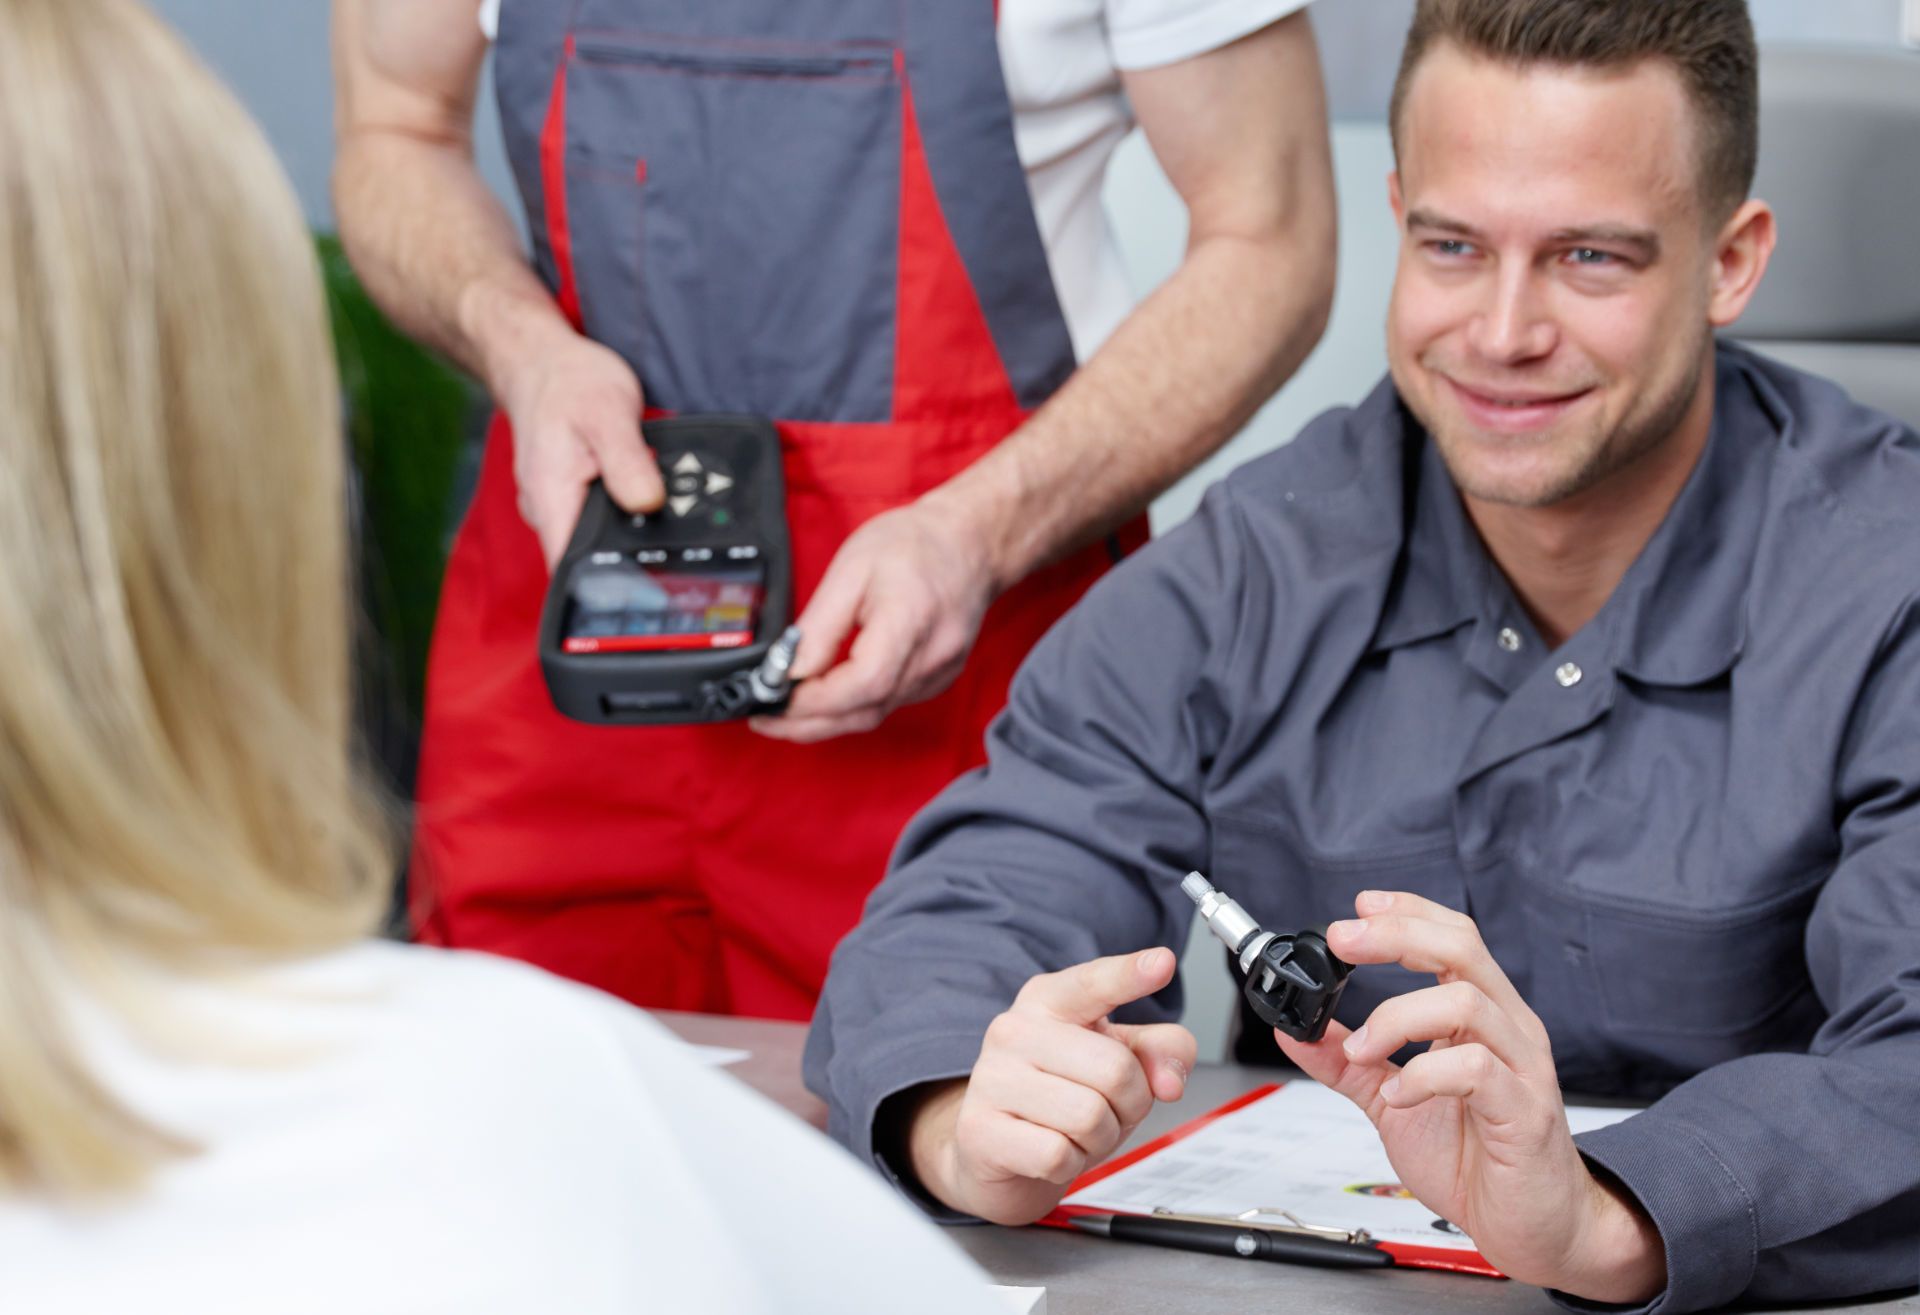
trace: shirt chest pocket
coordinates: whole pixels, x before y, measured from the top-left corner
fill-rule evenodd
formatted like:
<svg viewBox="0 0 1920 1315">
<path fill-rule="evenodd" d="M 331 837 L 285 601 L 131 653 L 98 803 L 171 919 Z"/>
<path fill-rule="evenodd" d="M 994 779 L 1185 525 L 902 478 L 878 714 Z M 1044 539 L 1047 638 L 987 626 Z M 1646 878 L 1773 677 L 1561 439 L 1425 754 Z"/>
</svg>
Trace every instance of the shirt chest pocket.
<svg viewBox="0 0 1920 1315">
<path fill-rule="evenodd" d="M 1616 1036 L 1718 1038 L 1734 1043 L 1734 1054 L 1757 1047 L 1741 1044 L 1763 1033 L 1785 1044 L 1798 1038 L 1781 1034 L 1782 1020 L 1805 1011 L 1796 1006 L 1816 1006 L 1804 952 L 1805 926 L 1821 883 L 1813 883 L 1743 910 L 1710 913 L 1648 905 L 1578 900 L 1575 925 L 1585 944 L 1596 998 L 1607 1026 Z"/>
</svg>

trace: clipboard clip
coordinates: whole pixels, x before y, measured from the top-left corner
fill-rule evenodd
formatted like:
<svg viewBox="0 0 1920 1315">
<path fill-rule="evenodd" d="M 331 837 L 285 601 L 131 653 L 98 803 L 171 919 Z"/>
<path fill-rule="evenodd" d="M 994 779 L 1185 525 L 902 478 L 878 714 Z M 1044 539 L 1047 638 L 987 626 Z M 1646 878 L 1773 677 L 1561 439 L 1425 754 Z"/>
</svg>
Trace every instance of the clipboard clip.
<svg viewBox="0 0 1920 1315">
<path fill-rule="evenodd" d="M 1365 1229 L 1345 1229 L 1308 1223 L 1287 1210 L 1264 1207 L 1257 1207 L 1232 1215 L 1182 1213 L 1163 1206 L 1154 1206 L 1151 1212 L 1153 1217 L 1199 1223 L 1228 1225 L 1263 1231 L 1315 1237 L 1356 1245 L 1369 1246 L 1375 1244 L 1372 1235 Z"/>
</svg>

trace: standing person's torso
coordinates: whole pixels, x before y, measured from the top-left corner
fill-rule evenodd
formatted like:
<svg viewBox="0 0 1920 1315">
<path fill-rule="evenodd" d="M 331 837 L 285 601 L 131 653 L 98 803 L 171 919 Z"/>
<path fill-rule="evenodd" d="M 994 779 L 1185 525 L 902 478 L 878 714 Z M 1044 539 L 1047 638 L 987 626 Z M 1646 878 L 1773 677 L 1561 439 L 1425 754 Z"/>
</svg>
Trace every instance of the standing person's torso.
<svg viewBox="0 0 1920 1315">
<path fill-rule="evenodd" d="M 1121 70 L 1169 63 L 1203 53 L 1254 31 L 1304 6 L 1307 0 L 1241 0 L 1198 4 L 1195 0 L 1000 0 L 998 11 L 999 48 L 1017 148 L 1059 298 L 1079 361 L 1086 361 L 1128 314 L 1134 298 L 1119 246 L 1101 198 L 1114 152 L 1136 122 L 1123 88 Z M 480 23 L 490 38 L 497 29 L 500 0 L 480 0 Z"/>
</svg>

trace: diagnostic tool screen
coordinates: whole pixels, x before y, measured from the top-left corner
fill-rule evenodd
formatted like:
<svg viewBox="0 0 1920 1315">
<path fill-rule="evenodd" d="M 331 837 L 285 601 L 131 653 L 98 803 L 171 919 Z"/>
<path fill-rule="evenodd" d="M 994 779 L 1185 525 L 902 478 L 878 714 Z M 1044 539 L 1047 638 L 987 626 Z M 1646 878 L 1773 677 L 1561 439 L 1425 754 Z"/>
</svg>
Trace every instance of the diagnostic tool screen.
<svg viewBox="0 0 1920 1315">
<path fill-rule="evenodd" d="M 754 550 L 736 547 L 646 550 L 636 553 L 599 553 L 575 567 L 563 635 L 564 652 L 579 654 L 743 647 L 752 642 L 765 589 L 765 570 Z"/>
</svg>

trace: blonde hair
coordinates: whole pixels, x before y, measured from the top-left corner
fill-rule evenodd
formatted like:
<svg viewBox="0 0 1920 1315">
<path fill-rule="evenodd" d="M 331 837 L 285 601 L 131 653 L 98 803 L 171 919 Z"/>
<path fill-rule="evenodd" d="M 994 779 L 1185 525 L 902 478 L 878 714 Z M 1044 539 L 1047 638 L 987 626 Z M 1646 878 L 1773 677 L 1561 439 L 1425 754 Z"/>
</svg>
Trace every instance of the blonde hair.
<svg viewBox="0 0 1920 1315">
<path fill-rule="evenodd" d="M 0 656 L 0 1185 L 80 1194 L 136 1184 L 161 1157 L 187 1149 L 122 1105 L 85 1066 L 66 1003 L 85 965 L 144 964 L 198 976 L 241 962 L 325 951 L 366 935 L 378 921 L 391 871 L 391 839 L 352 762 L 348 547 L 337 383 L 314 253 L 291 189 L 249 116 L 160 21 L 134 0 L 0 0 Z"/>
</svg>

